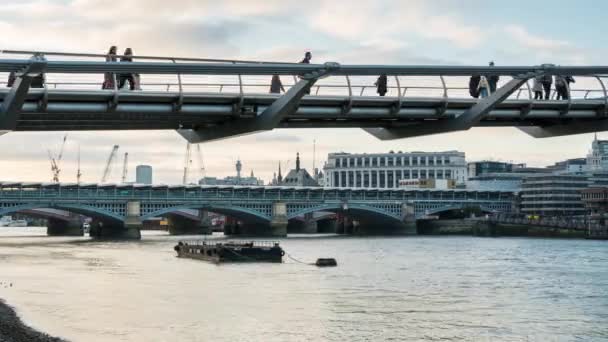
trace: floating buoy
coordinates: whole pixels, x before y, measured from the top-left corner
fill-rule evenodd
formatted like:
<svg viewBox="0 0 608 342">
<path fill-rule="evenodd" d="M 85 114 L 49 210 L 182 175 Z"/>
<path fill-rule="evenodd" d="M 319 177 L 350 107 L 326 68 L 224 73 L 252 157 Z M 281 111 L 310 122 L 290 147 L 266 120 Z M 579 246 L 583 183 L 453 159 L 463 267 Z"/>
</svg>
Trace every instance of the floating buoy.
<svg viewBox="0 0 608 342">
<path fill-rule="evenodd" d="M 337 261 L 333 258 L 320 258 L 316 261 L 315 265 L 319 267 L 336 267 L 337 265 Z"/>
</svg>

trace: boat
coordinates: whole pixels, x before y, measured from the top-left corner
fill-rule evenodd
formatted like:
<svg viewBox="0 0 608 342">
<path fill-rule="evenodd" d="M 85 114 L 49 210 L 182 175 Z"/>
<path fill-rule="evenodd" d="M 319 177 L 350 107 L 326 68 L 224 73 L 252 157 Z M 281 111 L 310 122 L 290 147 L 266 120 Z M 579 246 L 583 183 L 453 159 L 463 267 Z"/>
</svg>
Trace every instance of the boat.
<svg viewBox="0 0 608 342">
<path fill-rule="evenodd" d="M 195 259 L 208 261 L 216 263 L 229 262 L 272 262 L 281 263 L 284 252 L 278 242 L 272 241 L 216 241 L 203 240 L 199 241 L 180 241 L 174 248 L 178 257 Z"/>
</svg>

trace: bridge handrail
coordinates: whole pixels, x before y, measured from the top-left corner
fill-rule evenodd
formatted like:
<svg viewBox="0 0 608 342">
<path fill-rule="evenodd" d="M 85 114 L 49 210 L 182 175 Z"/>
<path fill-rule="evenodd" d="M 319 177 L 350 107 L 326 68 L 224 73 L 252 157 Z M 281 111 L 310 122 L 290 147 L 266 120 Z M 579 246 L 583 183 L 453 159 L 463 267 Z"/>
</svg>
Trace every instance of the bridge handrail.
<svg viewBox="0 0 608 342">
<path fill-rule="evenodd" d="M 229 83 L 207 82 L 181 82 L 142 82 L 141 86 L 161 87 L 166 88 L 166 91 L 170 91 L 174 87 L 178 87 L 179 92 L 184 92 L 184 87 L 194 87 L 219 88 L 220 94 L 227 88 L 269 88 L 271 82 L 265 83 Z M 407 90 L 431 90 L 446 91 L 444 97 L 449 97 L 449 91 L 468 91 L 469 87 L 453 87 L 414 85 L 401 85 L 399 86 L 387 86 L 388 89 L 398 90 L 403 90 L 401 96 L 404 97 Z M 49 88 L 56 89 L 61 86 L 99 86 L 100 82 L 45 82 Z M 571 89 L 571 93 L 584 93 L 583 99 L 589 99 L 589 94 L 596 93 L 602 97 L 598 99 L 608 99 L 605 89 L 597 88 L 599 89 Z M 317 89 L 314 94 L 318 95 L 320 89 L 348 89 L 349 85 L 331 84 L 317 84 L 312 87 Z M 350 89 L 360 89 L 359 96 L 363 96 L 366 89 L 375 89 L 376 87 L 370 84 L 351 84 Z M 522 91 L 530 91 L 527 89 L 522 88 L 517 91 L 516 99 L 519 99 Z M 604 101 L 608 104 L 608 100 Z"/>
<path fill-rule="evenodd" d="M 383 74 L 389 75 L 430 76 L 470 76 L 475 74 L 516 76 L 526 74 L 543 73 L 553 75 L 595 76 L 608 74 L 608 66 L 556 66 L 552 65 L 530 66 L 500 66 L 490 67 L 486 66 L 412 65 L 341 65 L 337 63 L 313 64 L 287 63 L 241 63 L 224 61 L 209 63 L 194 62 L 184 63 L 158 62 L 131 62 L 127 63 L 98 61 L 46 61 L 45 73 L 104 73 L 108 72 L 123 73 L 158 74 L 188 74 L 197 75 L 201 74 L 216 75 L 299 75 L 312 73 L 327 69 L 332 76 L 375 76 Z M 27 59 L 0 59 L 0 72 L 19 72 L 33 62 Z"/>
</svg>

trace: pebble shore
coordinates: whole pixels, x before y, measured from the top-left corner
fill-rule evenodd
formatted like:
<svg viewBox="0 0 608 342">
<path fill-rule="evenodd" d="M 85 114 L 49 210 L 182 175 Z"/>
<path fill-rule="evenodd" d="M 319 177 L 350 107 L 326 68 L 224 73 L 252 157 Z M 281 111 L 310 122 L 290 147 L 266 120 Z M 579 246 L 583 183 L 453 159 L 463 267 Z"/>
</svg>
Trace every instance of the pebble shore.
<svg viewBox="0 0 608 342">
<path fill-rule="evenodd" d="M 16 314 L 13 308 L 0 299 L 0 342 L 65 342 L 65 340 L 58 338 L 49 336 L 49 335 L 39 332 L 29 327 L 22 322 Z"/>
</svg>

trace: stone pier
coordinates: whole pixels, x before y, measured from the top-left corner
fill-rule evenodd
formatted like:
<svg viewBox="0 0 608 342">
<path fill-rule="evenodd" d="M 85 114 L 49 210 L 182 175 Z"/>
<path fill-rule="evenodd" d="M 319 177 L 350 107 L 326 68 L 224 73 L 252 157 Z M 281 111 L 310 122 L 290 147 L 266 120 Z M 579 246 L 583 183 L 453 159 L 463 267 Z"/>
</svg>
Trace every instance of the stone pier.
<svg viewBox="0 0 608 342">
<path fill-rule="evenodd" d="M 47 221 L 47 236 L 83 236 L 84 232 L 81 221 L 78 219 L 74 219 L 64 220 L 53 218 L 49 218 Z"/>
<path fill-rule="evenodd" d="M 285 202 L 274 202 L 272 208 L 272 219 L 270 223 L 270 236 L 282 237 L 287 236 L 287 228 L 288 224 L 287 213 L 287 206 Z"/>
<path fill-rule="evenodd" d="M 91 225 L 90 236 L 95 238 L 108 239 L 133 240 L 137 240 L 141 239 L 141 233 L 140 231 L 143 225 L 140 215 L 140 202 L 136 201 L 131 201 L 127 203 L 127 216 L 124 222 L 110 221 L 105 221 L 94 219 Z"/>
<path fill-rule="evenodd" d="M 169 233 L 172 235 L 207 235 L 211 234 L 211 221 L 207 211 L 199 211 L 199 220 L 194 220 L 186 218 L 185 217 L 173 214 L 167 216 L 168 222 Z"/>
</svg>

